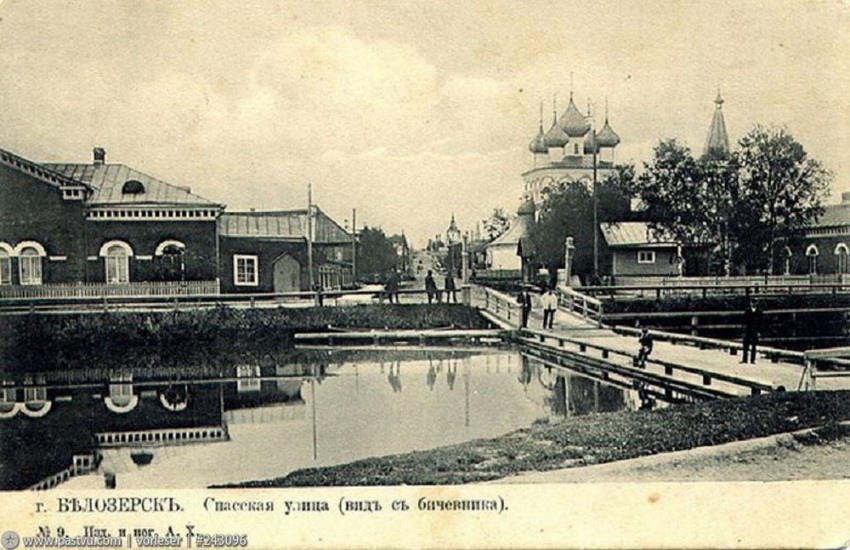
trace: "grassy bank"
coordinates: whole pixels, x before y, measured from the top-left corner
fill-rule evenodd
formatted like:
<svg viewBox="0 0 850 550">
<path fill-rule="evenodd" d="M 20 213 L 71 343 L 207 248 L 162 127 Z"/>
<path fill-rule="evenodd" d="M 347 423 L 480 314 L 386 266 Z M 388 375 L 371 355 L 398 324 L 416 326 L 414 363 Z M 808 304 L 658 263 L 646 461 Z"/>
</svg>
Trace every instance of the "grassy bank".
<svg viewBox="0 0 850 550">
<path fill-rule="evenodd" d="M 333 467 L 299 470 L 281 478 L 251 482 L 238 486 L 257 487 L 308 486 L 458 484 L 496 479 L 519 473 L 582 466 L 771 435 L 816 426 L 828 426 L 850 418 L 850 391 L 809 393 L 779 393 L 756 397 L 692 404 L 651 411 L 608 413 L 569 418 L 553 423 L 536 425 L 493 439 L 479 440 L 432 450 L 363 460 Z"/>
<path fill-rule="evenodd" d="M 227 307 L 199 310 L 160 312 L 115 312 L 71 315 L 40 315 L 0 317 L 0 357 L 7 363 L 23 364 L 36 363 L 42 367 L 57 363 L 63 364 L 100 357 L 108 358 L 132 356 L 137 351 L 177 354 L 184 353 L 186 348 L 203 349 L 212 353 L 253 348 L 286 349 L 291 347 L 292 333 L 302 331 L 328 331 L 329 327 L 359 329 L 485 328 L 488 323 L 472 308 L 461 305 L 437 304 L 376 305 L 340 307 L 252 309 L 235 309 Z"/>
</svg>

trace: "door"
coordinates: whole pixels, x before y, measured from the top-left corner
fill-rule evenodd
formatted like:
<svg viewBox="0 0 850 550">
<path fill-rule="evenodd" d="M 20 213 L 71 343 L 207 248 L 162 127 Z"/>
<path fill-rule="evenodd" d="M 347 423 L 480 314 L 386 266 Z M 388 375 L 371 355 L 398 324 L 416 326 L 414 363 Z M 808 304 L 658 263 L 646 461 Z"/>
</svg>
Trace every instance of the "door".
<svg viewBox="0 0 850 550">
<path fill-rule="evenodd" d="M 284 254 L 277 259 L 273 265 L 274 292 L 296 292 L 301 290 L 301 268 L 300 264 L 295 258 L 288 254 Z"/>
</svg>

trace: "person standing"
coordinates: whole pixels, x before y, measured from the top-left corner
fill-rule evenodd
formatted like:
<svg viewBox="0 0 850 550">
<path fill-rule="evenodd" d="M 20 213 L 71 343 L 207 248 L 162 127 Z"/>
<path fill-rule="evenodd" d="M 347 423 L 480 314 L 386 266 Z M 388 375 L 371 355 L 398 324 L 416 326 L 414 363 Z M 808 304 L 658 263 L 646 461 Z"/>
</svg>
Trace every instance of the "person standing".
<svg viewBox="0 0 850 550">
<path fill-rule="evenodd" d="M 553 289 L 549 287 L 542 297 L 543 317 L 543 329 L 553 329 L 554 318 L 558 305 L 558 298 Z"/>
<path fill-rule="evenodd" d="M 388 296 L 390 304 L 394 303 L 399 303 L 399 299 L 398 295 L 400 278 L 397 271 L 394 269 L 391 271 L 387 280 L 386 289 Z"/>
<path fill-rule="evenodd" d="M 748 363 L 755 364 L 758 340 L 760 335 L 762 320 L 762 313 L 755 302 L 749 302 L 747 308 L 744 313 L 743 353 L 741 363 Z"/>
<path fill-rule="evenodd" d="M 651 353 L 653 348 L 653 338 L 649 333 L 647 328 L 642 328 L 639 338 L 640 349 L 636 361 L 636 366 L 642 369 L 646 369 L 646 360 Z"/>
<path fill-rule="evenodd" d="M 431 270 L 428 270 L 425 279 L 425 288 L 429 304 L 432 303 L 435 298 L 437 298 L 437 294 L 438 290 Z"/>
<path fill-rule="evenodd" d="M 517 299 L 521 310 L 521 328 L 527 328 L 528 320 L 532 307 L 532 300 L 531 295 L 525 287 L 520 292 Z"/>
<path fill-rule="evenodd" d="M 452 272 L 448 271 L 446 275 L 445 280 L 444 287 L 446 295 L 446 302 L 448 303 L 451 298 L 452 303 L 457 303 L 456 294 L 456 287 Z"/>
</svg>

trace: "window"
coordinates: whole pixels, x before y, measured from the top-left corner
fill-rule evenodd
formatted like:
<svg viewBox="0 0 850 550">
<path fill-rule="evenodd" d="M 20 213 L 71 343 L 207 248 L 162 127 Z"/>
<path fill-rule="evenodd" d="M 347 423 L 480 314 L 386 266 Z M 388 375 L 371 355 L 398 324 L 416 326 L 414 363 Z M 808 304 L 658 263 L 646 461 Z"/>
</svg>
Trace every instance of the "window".
<svg viewBox="0 0 850 550">
<path fill-rule="evenodd" d="M 8 249 L 0 243 L 0 285 L 11 284 L 11 255 L 10 249 Z"/>
<path fill-rule="evenodd" d="M 809 245 L 806 250 L 806 254 L 808 261 L 809 274 L 813 275 L 817 273 L 818 265 L 818 259 L 819 251 L 815 245 Z"/>
<path fill-rule="evenodd" d="M 640 264 L 654 264 L 656 261 L 656 256 L 655 251 L 650 251 L 640 250 L 637 254 L 637 262 Z"/>
<path fill-rule="evenodd" d="M 38 285 L 42 284 L 42 260 L 41 255 L 35 247 L 27 246 L 20 251 L 19 256 L 20 285 Z"/>
<path fill-rule="evenodd" d="M 835 252 L 836 258 L 837 274 L 846 274 L 848 271 L 848 247 L 843 243 L 839 243 L 836 247 Z"/>
<path fill-rule="evenodd" d="M 133 251 L 129 244 L 122 241 L 115 240 L 105 243 L 100 250 L 100 256 L 104 257 L 105 277 L 106 284 L 125 284 L 130 281 L 129 266 L 129 258 L 133 256 Z"/>
<path fill-rule="evenodd" d="M 256 286 L 258 283 L 258 260 L 257 256 L 241 255 L 234 255 L 234 284 L 238 286 Z"/>
</svg>

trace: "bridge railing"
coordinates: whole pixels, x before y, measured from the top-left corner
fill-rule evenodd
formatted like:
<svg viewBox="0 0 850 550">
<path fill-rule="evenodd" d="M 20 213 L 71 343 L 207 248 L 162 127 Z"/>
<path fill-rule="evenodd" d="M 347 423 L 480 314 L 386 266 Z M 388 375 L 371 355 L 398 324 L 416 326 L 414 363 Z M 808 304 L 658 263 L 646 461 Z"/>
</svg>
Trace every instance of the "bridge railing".
<svg viewBox="0 0 850 550">
<path fill-rule="evenodd" d="M 715 380 L 736 386 L 746 388 L 753 395 L 775 390 L 772 386 L 744 378 L 716 372 L 656 358 L 651 357 L 645 358 L 645 365 L 655 365 L 663 370 L 665 376 L 671 376 L 677 371 L 698 376 L 702 386 L 709 388 Z M 523 329 L 519 335 L 531 338 L 541 343 L 551 340 L 557 342 L 558 348 L 563 348 L 566 343 L 578 348 L 578 353 L 587 354 L 588 348 L 600 352 L 601 359 L 608 360 L 612 354 L 630 359 L 628 364 L 633 365 L 638 356 L 637 352 L 626 351 L 602 344 L 589 343 L 583 340 L 549 332 L 531 329 Z M 618 366 L 616 367 L 623 372 L 635 374 L 646 370 L 646 367 L 642 368 L 633 366 L 626 367 Z"/>
<path fill-rule="evenodd" d="M 134 282 L 117 284 L 95 283 L 52 283 L 37 285 L 6 285 L 0 286 L 0 298 L 16 299 L 25 298 L 100 298 L 104 296 L 124 296 L 131 297 L 154 296 L 179 296 L 217 294 L 219 290 L 219 280 L 200 280 L 198 281 L 166 281 Z"/>
<path fill-rule="evenodd" d="M 583 318 L 592 320 L 602 324 L 603 309 L 603 305 L 601 301 L 595 298 L 576 291 L 569 287 L 559 285 L 556 290 L 560 307 Z"/>
<path fill-rule="evenodd" d="M 482 309 L 513 326 L 518 326 L 521 321 L 521 307 L 516 298 L 512 296 L 487 287 L 480 287 L 484 293 L 480 295 Z"/>
<path fill-rule="evenodd" d="M 613 286 L 593 286 L 581 287 L 581 291 L 588 295 L 621 301 L 643 298 L 652 298 L 659 300 L 666 297 L 686 294 L 691 295 L 700 295 L 704 298 L 709 296 L 722 295 L 769 296 L 796 294 L 832 294 L 850 292 L 850 282 L 843 277 L 831 282 L 803 282 L 793 279 L 786 282 L 777 281 L 766 283 L 732 282 L 693 282 L 686 279 L 681 281 L 658 284 L 621 285 Z"/>
<path fill-rule="evenodd" d="M 714 349 L 727 351 L 731 356 L 743 351 L 743 344 L 738 342 L 726 340 L 696 336 L 656 330 L 647 330 L 655 341 L 665 341 L 673 344 L 694 346 L 700 349 Z M 805 361 L 804 353 L 796 351 L 764 346 L 758 346 L 757 351 L 759 355 L 775 363 L 781 360 L 786 362 L 803 365 Z M 611 329 L 618 334 L 638 337 L 642 329 L 622 326 L 615 326 Z"/>
<path fill-rule="evenodd" d="M 814 350 L 809 350 L 804 353 L 805 361 L 805 368 L 798 387 L 799 390 L 816 390 L 816 378 L 850 377 L 850 347 L 841 347 L 839 348 L 833 348 Z M 829 370 L 821 370 L 819 368 L 828 366 Z"/>
</svg>

